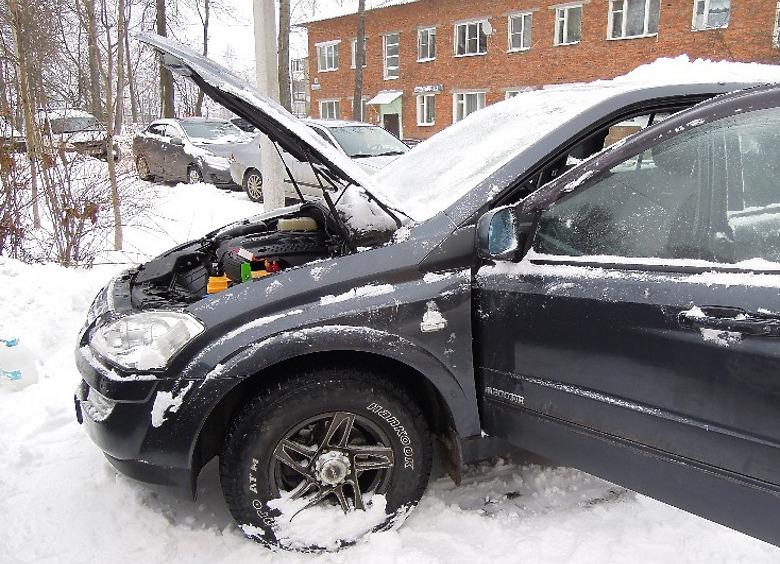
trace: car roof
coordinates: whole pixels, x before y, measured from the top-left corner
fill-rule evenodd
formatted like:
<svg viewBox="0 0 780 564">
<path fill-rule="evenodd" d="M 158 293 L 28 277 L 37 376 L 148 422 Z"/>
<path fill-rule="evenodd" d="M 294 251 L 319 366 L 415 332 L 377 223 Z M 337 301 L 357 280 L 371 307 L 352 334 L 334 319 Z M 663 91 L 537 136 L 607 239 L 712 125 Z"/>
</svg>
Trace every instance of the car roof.
<svg viewBox="0 0 780 564">
<path fill-rule="evenodd" d="M 379 127 L 377 125 L 359 121 L 347 120 L 329 119 L 307 118 L 302 120 L 305 124 L 318 125 L 327 128 L 350 127 Z"/>
</svg>

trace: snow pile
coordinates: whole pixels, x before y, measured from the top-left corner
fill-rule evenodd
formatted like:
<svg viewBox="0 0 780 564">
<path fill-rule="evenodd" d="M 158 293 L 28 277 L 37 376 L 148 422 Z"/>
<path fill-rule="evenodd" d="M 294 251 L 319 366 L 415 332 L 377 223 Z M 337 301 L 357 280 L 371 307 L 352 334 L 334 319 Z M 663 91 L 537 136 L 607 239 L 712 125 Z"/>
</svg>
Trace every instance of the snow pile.
<svg viewBox="0 0 780 564">
<path fill-rule="evenodd" d="M 199 481 L 197 503 L 173 491 L 140 484 L 117 473 L 75 420 L 72 394 L 80 378 L 72 356 L 77 336 L 95 293 L 130 261 L 144 259 L 235 219 L 257 213 L 262 208 L 241 194 L 220 191 L 209 185 L 155 186 L 138 182 L 147 195 L 148 211 L 124 231 L 128 251 L 102 253 L 103 263 L 90 270 L 66 269 L 53 265 L 28 265 L 0 257 L 0 338 L 17 337 L 33 351 L 39 371 L 39 382 L 15 393 L 0 389 L 0 563 L 54 564 L 84 562 L 193 564 L 202 562 L 240 564 L 364 563 L 457 564 L 553 562 L 580 563 L 641 562 L 774 563 L 780 560 L 779 549 L 572 469 L 553 466 L 523 454 L 469 467 L 460 488 L 437 472 L 417 509 L 400 529 L 371 534 L 367 540 L 336 554 L 273 553 L 246 539 L 223 503 L 216 464 L 206 466 Z M 158 417 L 163 417 L 175 407 L 175 398 L 160 398 Z"/>
</svg>

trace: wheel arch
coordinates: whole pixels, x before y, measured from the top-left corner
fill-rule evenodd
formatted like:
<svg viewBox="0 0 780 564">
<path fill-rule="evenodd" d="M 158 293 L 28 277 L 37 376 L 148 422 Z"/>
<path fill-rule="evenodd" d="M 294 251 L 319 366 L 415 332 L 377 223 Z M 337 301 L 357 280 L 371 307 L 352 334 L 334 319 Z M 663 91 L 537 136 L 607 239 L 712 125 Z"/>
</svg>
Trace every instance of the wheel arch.
<svg viewBox="0 0 780 564">
<path fill-rule="evenodd" d="M 401 386 L 418 402 L 432 433 L 438 440 L 440 458 L 443 466 L 455 477 L 462 463 L 460 451 L 452 446 L 454 437 L 458 436 L 459 427 L 465 429 L 471 427 L 466 421 L 459 421 L 456 413 L 458 408 L 451 405 L 445 398 L 452 398 L 456 385 L 454 381 L 448 386 L 437 385 L 419 369 L 397 358 L 373 351 L 331 349 L 331 350 L 307 353 L 285 359 L 260 369 L 240 381 L 227 392 L 211 410 L 205 420 L 196 439 L 191 458 L 191 491 L 195 493 L 198 474 L 204 465 L 220 453 L 225 435 L 235 415 L 248 400 L 270 386 L 280 386 L 290 375 L 313 371 L 323 367 L 354 368 L 368 370 Z M 473 411 L 476 415 L 476 406 Z"/>
</svg>

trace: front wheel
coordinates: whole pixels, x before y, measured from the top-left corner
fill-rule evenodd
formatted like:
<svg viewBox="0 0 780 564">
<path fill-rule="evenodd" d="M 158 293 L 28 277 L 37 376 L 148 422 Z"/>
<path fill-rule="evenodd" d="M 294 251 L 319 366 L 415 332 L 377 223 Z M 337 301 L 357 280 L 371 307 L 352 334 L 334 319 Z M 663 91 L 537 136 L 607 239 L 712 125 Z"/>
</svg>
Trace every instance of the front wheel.
<svg viewBox="0 0 780 564">
<path fill-rule="evenodd" d="M 187 180 L 189 184 L 195 184 L 203 182 L 203 175 L 200 169 L 197 165 L 190 165 L 187 171 Z"/>
<path fill-rule="evenodd" d="M 263 202 L 263 189 L 262 191 L 263 181 L 262 176 L 260 172 L 254 169 L 250 169 L 245 173 L 243 187 L 249 198 L 254 202 Z"/>
<path fill-rule="evenodd" d="M 136 160 L 136 167 L 138 176 L 141 180 L 150 181 L 154 179 L 153 175 L 151 174 L 151 170 L 147 161 L 144 156 L 138 156 Z"/>
<path fill-rule="evenodd" d="M 353 370 L 328 369 L 316 371 L 281 383 L 250 401 L 235 418 L 227 437 L 220 461 L 220 474 L 223 492 L 230 511 L 247 536 L 266 545 L 305 551 L 332 550 L 354 543 L 371 532 L 387 529 L 402 521 L 419 500 L 427 484 L 432 462 L 431 437 L 424 416 L 408 394 L 376 376 Z"/>
</svg>

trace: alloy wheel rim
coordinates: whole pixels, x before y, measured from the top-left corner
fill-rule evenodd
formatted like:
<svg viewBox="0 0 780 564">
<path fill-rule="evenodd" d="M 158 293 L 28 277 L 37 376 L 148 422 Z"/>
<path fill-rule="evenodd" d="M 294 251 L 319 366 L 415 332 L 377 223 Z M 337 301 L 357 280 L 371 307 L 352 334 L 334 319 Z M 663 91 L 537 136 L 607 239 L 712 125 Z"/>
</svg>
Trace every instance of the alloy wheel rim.
<svg viewBox="0 0 780 564">
<path fill-rule="evenodd" d="M 285 492 L 292 500 L 303 499 L 307 501 L 304 509 L 317 505 L 338 505 L 345 513 L 357 509 L 365 509 L 364 495 L 385 492 L 393 478 L 394 458 L 389 436 L 370 420 L 354 413 L 342 412 L 322 413 L 307 420 L 290 430 L 274 449 L 271 465 L 271 482 L 278 496 Z"/>
</svg>

